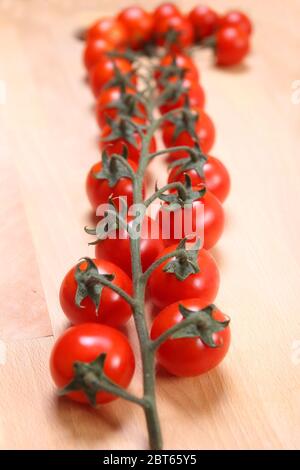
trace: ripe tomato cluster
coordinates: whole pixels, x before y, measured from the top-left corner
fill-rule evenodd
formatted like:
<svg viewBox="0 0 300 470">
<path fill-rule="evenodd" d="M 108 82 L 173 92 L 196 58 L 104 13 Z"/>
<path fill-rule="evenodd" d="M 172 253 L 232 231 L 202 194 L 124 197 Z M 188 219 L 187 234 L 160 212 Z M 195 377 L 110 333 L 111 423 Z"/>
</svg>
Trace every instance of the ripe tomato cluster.
<svg viewBox="0 0 300 470">
<path fill-rule="evenodd" d="M 135 359 L 129 340 L 118 328 L 123 327 L 135 311 L 137 283 L 146 278 L 145 289 L 155 314 L 149 333 L 149 340 L 158 345 L 156 361 L 171 374 L 178 376 L 195 376 L 208 371 L 220 363 L 226 354 L 230 343 L 230 331 L 227 318 L 213 303 L 219 288 L 219 270 L 213 257 L 208 250 L 214 246 L 221 236 L 224 225 L 224 202 L 230 190 L 230 176 L 224 164 L 210 153 L 215 140 L 215 125 L 205 109 L 205 94 L 200 81 L 200 74 L 187 49 L 194 44 L 212 47 L 217 65 L 229 66 L 240 63 L 247 53 L 252 26 L 246 14 L 234 10 L 221 16 L 208 7 L 197 5 L 187 16 L 171 3 L 163 3 L 152 14 L 137 6 L 124 9 L 116 17 L 98 19 L 86 32 L 84 59 L 91 89 L 95 97 L 96 120 L 100 128 L 101 161 L 94 164 L 88 173 L 86 184 L 87 196 L 94 211 L 103 203 L 107 206 L 96 229 L 89 232 L 97 236 L 94 259 L 84 258 L 69 270 L 62 282 L 60 292 L 61 307 L 72 325 L 56 342 L 51 355 L 51 370 L 54 381 L 72 399 L 80 402 L 105 403 L 118 397 L 110 392 L 112 384 L 126 389 L 134 373 Z M 135 225 L 135 218 L 125 210 L 125 223 L 121 200 L 126 196 L 129 207 L 135 200 L 136 183 L 145 153 L 153 157 L 159 154 L 154 134 L 148 135 L 154 119 L 141 84 L 137 58 L 146 55 L 154 67 L 153 75 L 156 85 L 155 100 L 160 113 L 158 120 L 170 167 L 167 179 L 167 191 L 158 194 L 162 201 L 155 220 L 146 215 L 140 227 L 139 253 L 141 274 L 137 277 L 132 262 L 131 230 Z M 183 222 L 187 205 L 192 224 L 193 247 L 187 250 Z M 104 223 L 105 216 L 114 212 L 118 215 L 109 231 Z M 143 198 L 147 187 L 144 181 L 140 190 Z M 165 212 L 169 214 L 169 226 L 164 225 Z M 105 385 L 100 391 L 98 381 Z M 196 241 L 202 238 L 202 246 Z M 167 336 L 170 329 L 175 333 Z"/>
</svg>

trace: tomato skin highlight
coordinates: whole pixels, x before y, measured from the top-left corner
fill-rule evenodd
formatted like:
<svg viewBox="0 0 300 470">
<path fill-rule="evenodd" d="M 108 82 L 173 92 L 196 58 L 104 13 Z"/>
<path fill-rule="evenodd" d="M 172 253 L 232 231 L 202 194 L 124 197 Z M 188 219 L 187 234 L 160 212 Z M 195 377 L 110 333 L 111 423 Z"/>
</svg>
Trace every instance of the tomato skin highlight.
<svg viewBox="0 0 300 470">
<path fill-rule="evenodd" d="M 158 348 L 157 355 L 157 361 L 162 366 L 171 374 L 180 377 L 191 377 L 200 375 L 209 371 L 217 366 L 223 359 L 227 353 L 230 345 L 230 327 L 228 326 L 223 330 L 214 334 L 214 339 L 218 347 L 212 348 L 204 344 L 200 338 L 191 338 L 169 339 Z M 156 339 L 169 328 L 184 320 L 177 306 L 181 304 L 190 310 L 196 311 L 207 307 L 199 298 L 193 298 L 180 301 L 168 306 L 158 314 L 154 320 L 151 330 L 151 340 Z M 213 313 L 214 320 L 225 321 L 226 317 L 217 308 Z"/>
<path fill-rule="evenodd" d="M 223 203 L 226 199 L 230 191 L 230 176 L 227 169 L 222 162 L 218 159 L 208 154 L 208 159 L 204 166 L 204 180 L 201 178 L 195 169 L 187 170 L 178 173 L 178 167 L 174 167 L 169 174 L 168 183 L 171 183 L 177 181 L 184 183 L 185 182 L 185 178 L 184 174 L 189 175 L 192 185 L 197 185 L 205 182 L 207 189 L 218 198 L 219 201 Z M 172 154 L 170 154 L 170 161 L 172 157 Z"/>
<path fill-rule="evenodd" d="M 104 87 L 110 80 L 114 78 L 115 73 L 114 64 L 118 67 L 121 73 L 124 74 L 129 73 L 132 69 L 132 64 L 127 60 L 123 58 L 113 58 L 105 57 L 98 62 L 95 66 L 91 68 L 89 75 L 90 84 L 94 95 L 97 98 Z M 133 85 L 136 85 L 137 80 L 135 75 L 134 77 L 133 75 L 132 80 Z"/>
<path fill-rule="evenodd" d="M 226 26 L 217 31 L 216 36 L 216 61 L 217 65 L 224 66 L 230 66 L 235 65 L 240 63 L 248 53 L 250 48 L 249 39 L 249 35 L 243 30 L 237 27 L 230 26 Z"/>
<path fill-rule="evenodd" d="M 95 257 L 98 259 L 105 259 L 114 263 L 121 267 L 130 277 L 132 273 L 131 264 L 130 241 L 128 233 L 124 230 L 120 229 L 114 232 L 116 238 L 108 238 L 103 240 L 96 244 L 95 249 Z M 151 238 L 151 226 L 156 222 L 146 215 L 144 218 L 142 236 L 140 242 L 140 248 L 142 268 L 144 272 L 155 260 L 165 248 L 163 241 L 159 238 Z M 133 217 L 128 217 L 129 224 Z M 159 230 L 157 230 L 157 234 L 159 235 Z"/>
<path fill-rule="evenodd" d="M 218 291 L 220 282 L 220 277 L 218 268 L 214 259 L 210 253 L 204 249 L 199 249 L 198 262 L 200 268 L 199 272 L 188 276 L 185 280 L 181 281 L 172 273 L 163 272 L 163 268 L 168 262 L 164 263 L 153 272 L 150 277 L 148 283 L 148 289 L 149 299 L 155 307 L 161 309 L 169 305 L 182 299 L 197 297 L 203 301 L 206 306 L 214 301 Z M 178 245 L 172 245 L 165 249 L 161 255 L 162 256 L 175 250 Z"/>
<path fill-rule="evenodd" d="M 242 12 L 237 10 L 233 10 L 229 11 L 224 15 L 220 17 L 218 23 L 218 27 L 221 28 L 228 26 L 231 26 L 238 27 L 244 31 L 249 35 L 251 34 L 253 29 L 252 24 L 248 16 Z"/>
<path fill-rule="evenodd" d="M 114 327 L 118 327 L 126 323 L 130 318 L 132 313 L 131 308 L 127 302 L 117 294 L 107 287 L 103 287 L 98 314 L 97 317 L 95 306 L 91 299 L 87 297 L 82 301 L 80 307 L 75 304 L 75 298 L 77 287 L 77 283 L 75 276 L 76 266 L 73 266 L 63 279 L 60 290 L 60 301 L 62 309 L 67 317 L 73 325 L 90 322 L 101 323 Z M 116 265 L 105 260 L 93 260 L 97 267 L 99 274 L 114 274 L 115 276 L 112 282 L 120 287 L 131 295 L 132 291 L 132 283 L 130 279 L 124 271 Z M 86 261 L 82 261 L 80 266 L 82 270 L 86 269 Z"/>
<path fill-rule="evenodd" d="M 98 39 L 103 39 L 111 43 L 117 48 L 126 45 L 127 37 L 127 32 L 123 25 L 117 20 L 111 17 L 106 17 L 98 20 L 87 30 L 86 39 L 88 41 Z"/>
<path fill-rule="evenodd" d="M 219 20 L 219 16 L 215 11 L 208 7 L 204 5 L 197 5 L 188 15 L 189 20 L 193 26 L 196 40 L 200 40 L 204 38 L 212 35 L 216 30 L 218 26 Z"/>
<path fill-rule="evenodd" d="M 106 40 L 101 38 L 96 39 L 88 41 L 86 44 L 83 54 L 83 59 L 85 67 L 88 71 L 96 65 L 100 61 L 107 57 L 107 53 L 113 50 L 114 46 Z"/>
<path fill-rule="evenodd" d="M 175 30 L 178 34 L 178 39 L 170 47 L 170 52 L 179 52 L 188 47 L 192 45 L 194 40 L 194 35 L 193 28 L 189 21 L 185 18 L 177 15 L 178 16 L 172 16 L 164 19 L 159 22 L 155 23 L 154 28 L 154 35 L 156 42 L 158 46 L 164 46 L 166 41 L 165 36 L 170 29 Z"/>
<path fill-rule="evenodd" d="M 56 341 L 52 350 L 50 360 L 50 368 L 52 377 L 57 387 L 62 388 L 66 386 L 74 377 L 73 365 L 75 361 L 79 361 L 88 363 L 96 359 L 101 353 L 107 353 L 104 366 L 104 371 L 107 377 L 122 388 L 127 388 L 131 381 L 135 368 L 135 358 L 131 347 L 126 337 L 120 332 L 108 326 L 92 323 L 86 323 L 68 328 Z M 96 398 L 97 404 L 103 404 L 117 399 L 118 397 L 106 392 L 98 392 Z M 87 398 L 82 391 L 74 391 L 66 395 L 72 400 L 81 403 L 89 403 Z"/>
<path fill-rule="evenodd" d="M 155 9 L 153 14 L 155 22 L 156 23 L 168 18 L 175 16 L 182 16 L 179 10 L 176 5 L 172 3 L 167 2 L 161 4 Z"/>
<path fill-rule="evenodd" d="M 185 233 L 184 226 L 184 217 L 191 220 L 192 230 L 203 242 L 203 248 L 207 250 L 211 249 L 219 240 L 223 232 L 225 219 L 224 212 L 221 203 L 213 194 L 206 190 L 206 193 L 203 197 L 196 200 L 192 203 L 191 209 L 185 209 L 181 208 L 175 211 L 170 211 L 170 232 L 165 230 L 162 224 L 163 217 L 162 213 L 164 204 L 157 214 L 157 219 L 162 231 L 162 238 L 166 246 L 177 244 L 185 236 L 191 235 L 189 233 Z M 182 217 L 182 222 L 177 222 L 178 211 L 181 211 Z M 175 228 L 180 229 L 180 233 L 177 235 Z M 195 186 L 194 185 L 194 190 L 200 189 Z"/>
<path fill-rule="evenodd" d="M 133 134 L 135 141 L 135 145 L 134 145 L 123 138 L 124 137 L 117 138 L 109 142 L 100 141 L 99 146 L 101 150 L 105 149 L 109 155 L 116 154 L 122 154 L 124 146 L 125 144 L 128 149 L 128 158 L 133 161 L 138 165 L 139 161 L 142 148 L 142 141 L 141 136 L 135 130 Z M 157 147 L 155 138 L 154 136 L 151 140 L 149 148 L 149 153 L 155 152 Z M 102 131 L 101 137 L 102 139 L 108 136 L 111 132 L 111 129 L 107 124 Z"/>
<path fill-rule="evenodd" d="M 107 179 L 96 179 L 94 175 L 102 170 L 102 162 L 98 162 L 92 166 L 87 176 L 86 185 L 86 189 L 87 195 L 93 209 L 96 210 L 100 204 L 107 204 L 110 196 L 116 198 L 121 196 L 126 197 L 126 201 L 129 208 L 133 203 L 133 187 L 132 180 L 128 177 L 124 177 L 119 180 L 114 187 L 110 187 Z M 138 170 L 135 161 L 128 160 L 128 162 L 134 171 Z M 143 192 L 144 194 L 144 187 Z"/>
<path fill-rule="evenodd" d="M 127 32 L 127 45 L 133 49 L 138 49 L 151 39 L 152 35 L 154 22 L 153 21 L 153 16 L 138 6 L 134 6 L 123 9 L 118 16 L 118 20 L 122 23 Z"/>
<path fill-rule="evenodd" d="M 192 108 L 200 115 L 196 123 L 196 132 L 199 139 L 200 146 L 202 150 L 205 154 L 210 151 L 215 141 L 215 128 L 212 120 L 206 112 L 198 107 Z M 194 141 L 191 135 L 186 131 L 181 132 L 177 138 L 173 138 L 175 126 L 172 122 L 168 121 L 164 124 L 162 131 L 162 135 L 163 141 L 166 147 L 177 146 L 185 146 L 194 147 Z M 174 160 L 188 156 L 187 152 L 183 151 L 173 152 L 171 155 L 171 160 Z"/>
</svg>

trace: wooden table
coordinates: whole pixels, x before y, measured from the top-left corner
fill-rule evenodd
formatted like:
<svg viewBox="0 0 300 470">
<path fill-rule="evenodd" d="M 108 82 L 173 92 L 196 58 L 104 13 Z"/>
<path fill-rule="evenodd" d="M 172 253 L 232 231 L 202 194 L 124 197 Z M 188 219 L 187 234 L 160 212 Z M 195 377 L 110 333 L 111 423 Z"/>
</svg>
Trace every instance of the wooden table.
<svg viewBox="0 0 300 470">
<path fill-rule="evenodd" d="M 300 267 L 299 230 L 300 226 L 299 91 L 299 27 L 300 5 L 298 1 L 265 0 L 261 3 L 248 0 L 239 3 L 253 18 L 255 26 L 252 54 L 243 66 L 228 71 L 213 68 L 209 54 L 196 54 L 207 95 L 207 109 L 216 123 L 218 135 L 214 151 L 227 165 L 232 177 L 232 193 L 226 205 L 227 221 L 225 234 L 213 252 L 220 266 L 222 282 L 217 304 L 232 317 L 232 346 L 227 359 L 218 369 L 200 378 L 180 380 L 163 375 L 158 378 L 158 398 L 166 448 L 261 449 L 300 448 Z M 82 45 L 73 39 L 73 30 L 104 14 L 112 14 L 129 3 L 125 0 L 119 1 L 17 0 L 2 0 L 0 4 L 0 137 L 1 217 L 0 377 L 0 440 L 2 448 L 43 449 L 126 449 L 143 448 L 147 446 L 142 413 L 133 405 L 125 405 L 121 400 L 96 411 L 56 398 L 48 367 L 49 355 L 54 339 L 67 325 L 58 302 L 58 289 L 65 271 L 81 256 L 94 254 L 82 227 L 90 221 L 89 205 L 85 195 L 84 182 L 87 169 L 98 157 L 96 144 L 97 130 L 91 109 L 92 97 L 84 82 L 84 72 L 81 62 Z M 234 5 L 232 0 L 209 2 L 221 11 Z M 139 370 L 131 388 L 140 391 Z M 186 1 L 186 9 L 196 2 Z"/>
</svg>

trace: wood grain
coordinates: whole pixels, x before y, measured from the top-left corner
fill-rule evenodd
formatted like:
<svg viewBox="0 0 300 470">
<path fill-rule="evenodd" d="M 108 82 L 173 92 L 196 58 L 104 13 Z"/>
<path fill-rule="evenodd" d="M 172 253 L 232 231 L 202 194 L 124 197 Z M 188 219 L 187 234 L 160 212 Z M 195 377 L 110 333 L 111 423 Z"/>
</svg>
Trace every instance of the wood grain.
<svg viewBox="0 0 300 470">
<path fill-rule="evenodd" d="M 245 65 L 230 71 L 213 68 L 209 54 L 197 52 L 196 57 L 207 94 L 207 109 L 217 126 L 217 141 L 213 153 L 225 162 L 232 176 L 232 193 L 226 205 L 227 223 L 225 235 L 213 252 L 220 266 L 222 282 L 217 304 L 232 317 L 233 342 L 228 358 L 218 369 L 201 378 L 179 380 L 160 373 L 158 377 L 158 397 L 166 448 L 277 449 L 300 447 L 300 333 L 299 310 L 300 257 L 299 240 L 300 215 L 299 105 L 292 102 L 292 82 L 300 78 L 298 58 L 300 3 L 296 0 L 290 0 L 288 4 L 279 0 L 245 1 L 240 4 L 252 16 L 255 26 L 252 53 Z M 97 130 L 91 109 L 92 97 L 83 80 L 84 74 L 81 62 L 81 45 L 72 38 L 74 30 L 89 23 L 98 16 L 115 13 L 129 2 L 119 1 L 69 0 L 38 1 L 0 0 L 0 79 L 5 82 L 7 93 L 6 102 L 0 105 L 1 197 L 1 256 L 4 261 L 1 274 L 0 448 L 49 449 L 132 449 L 146 447 L 143 418 L 140 411 L 119 401 L 96 412 L 56 398 L 48 369 L 48 359 L 54 336 L 58 335 L 67 325 L 58 303 L 58 289 L 64 273 L 80 256 L 93 254 L 81 227 L 89 223 L 90 213 L 84 189 L 84 178 L 89 167 L 97 158 Z M 230 0 L 210 1 L 220 12 L 234 5 Z M 158 163 L 152 169 L 163 181 L 162 165 Z M 136 391 L 139 386 L 139 367 L 131 388 Z M 187 1 L 184 8 L 190 8 L 195 2 Z M 11 291 L 16 287 L 15 302 Z M 135 342 L 133 330 L 128 332 Z"/>
</svg>

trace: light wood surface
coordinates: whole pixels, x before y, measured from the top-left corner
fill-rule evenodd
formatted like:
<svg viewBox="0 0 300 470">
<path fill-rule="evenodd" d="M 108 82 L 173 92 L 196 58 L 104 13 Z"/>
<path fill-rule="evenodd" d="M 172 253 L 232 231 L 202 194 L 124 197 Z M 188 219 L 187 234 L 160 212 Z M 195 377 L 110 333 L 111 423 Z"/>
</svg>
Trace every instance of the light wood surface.
<svg viewBox="0 0 300 470">
<path fill-rule="evenodd" d="M 89 221 L 89 207 L 84 188 L 85 175 L 89 167 L 97 158 L 97 129 L 91 109 L 92 97 L 83 81 L 84 73 L 81 61 L 82 45 L 73 39 L 74 29 L 87 24 L 98 16 L 116 13 L 128 1 L 62 0 L 2 0 L 0 4 L 0 77 L 2 90 L 6 87 L 6 99 L 0 106 L 1 281 L 0 302 L 0 448 L 45 449 L 126 449 L 145 448 L 147 444 L 143 418 L 140 410 L 119 400 L 96 411 L 56 398 L 48 368 L 49 355 L 54 339 L 67 325 L 58 303 L 58 289 L 64 273 L 81 256 L 94 254 L 82 229 Z M 196 54 L 207 95 L 207 109 L 217 126 L 217 140 L 213 154 L 221 158 L 229 168 L 232 178 L 232 193 L 226 205 L 227 223 L 225 234 L 213 252 L 220 266 L 222 283 L 217 303 L 232 319 L 232 346 L 227 359 L 218 369 L 200 378 L 181 380 L 162 375 L 158 376 L 158 399 L 166 448 L 277 449 L 300 447 L 300 335 L 299 305 L 300 261 L 299 237 L 300 219 L 299 161 L 300 105 L 292 100 L 292 83 L 299 78 L 300 4 L 298 0 L 265 0 L 259 3 L 248 0 L 238 4 L 253 17 L 255 28 L 252 53 L 244 66 L 231 71 L 223 71 L 212 67 L 209 54 Z M 209 1 L 221 12 L 237 4 L 232 0 Z M 140 390 L 138 369 L 131 390 Z M 196 2 L 185 1 L 185 9 Z M 158 163 L 152 170 L 161 173 Z M 135 342 L 133 330 L 128 332 Z M 159 2 L 149 1 L 147 7 Z"/>
</svg>

